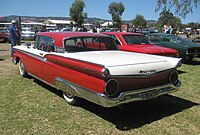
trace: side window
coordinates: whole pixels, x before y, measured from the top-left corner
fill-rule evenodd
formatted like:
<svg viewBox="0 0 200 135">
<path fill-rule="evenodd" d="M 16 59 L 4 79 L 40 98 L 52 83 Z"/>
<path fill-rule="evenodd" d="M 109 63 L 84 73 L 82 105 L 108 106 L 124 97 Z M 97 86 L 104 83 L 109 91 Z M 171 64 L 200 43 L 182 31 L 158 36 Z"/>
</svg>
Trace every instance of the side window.
<svg viewBox="0 0 200 135">
<path fill-rule="evenodd" d="M 108 36 L 113 37 L 111 38 L 115 38 L 114 39 L 117 44 L 117 45 L 121 45 L 117 37 L 114 35 L 109 34 Z"/>
<path fill-rule="evenodd" d="M 148 39 L 153 42 L 158 42 L 162 39 L 160 37 L 156 36 L 148 36 Z"/>
<path fill-rule="evenodd" d="M 165 38 L 165 37 L 161 40 L 164 42 L 169 42 L 172 41 L 168 38 Z"/>
<path fill-rule="evenodd" d="M 54 51 L 54 41 L 51 37 L 43 36 L 37 36 L 36 43 L 34 47 L 35 48 L 37 48 L 39 50 L 46 51 L 47 52 Z"/>
<path fill-rule="evenodd" d="M 72 38 L 65 41 L 65 51 L 77 51 L 84 47 L 83 44 L 82 40 L 80 39 L 82 38 Z"/>
<path fill-rule="evenodd" d="M 67 39 L 64 41 L 65 49 L 66 52 L 73 52 L 88 51 L 92 51 L 109 50 L 118 50 L 116 43 L 117 42 L 114 42 L 113 38 L 108 37 L 104 37 L 103 35 L 103 37 L 95 36 L 96 37 L 92 36 L 94 37 L 75 37 Z"/>
<path fill-rule="evenodd" d="M 55 51 L 54 45 L 54 41 L 51 37 L 49 43 L 49 47 L 48 51 L 53 52 Z"/>
<path fill-rule="evenodd" d="M 200 38 L 196 37 L 198 38 L 196 38 L 191 41 L 196 42 L 198 42 L 196 43 L 200 42 Z"/>
</svg>

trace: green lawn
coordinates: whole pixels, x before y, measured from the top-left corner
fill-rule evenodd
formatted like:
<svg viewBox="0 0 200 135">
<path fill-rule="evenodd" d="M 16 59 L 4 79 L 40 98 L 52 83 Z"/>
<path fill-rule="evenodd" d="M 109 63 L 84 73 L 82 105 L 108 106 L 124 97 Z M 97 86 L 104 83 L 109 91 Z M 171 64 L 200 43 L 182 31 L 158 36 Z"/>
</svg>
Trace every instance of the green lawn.
<svg viewBox="0 0 200 135">
<path fill-rule="evenodd" d="M 200 59 L 195 59 L 191 64 L 183 64 L 181 68 L 179 68 L 180 78 L 182 85 L 181 89 L 177 92 L 167 96 L 163 96 L 153 100 L 128 104 L 121 107 L 111 108 L 105 108 L 86 101 L 84 101 L 83 105 L 79 107 L 69 106 L 64 100 L 60 91 L 50 87 L 39 81 L 30 77 L 25 79 L 18 74 L 18 66 L 12 64 L 9 56 L 0 56 L 0 135 L 25 135 L 34 134 L 44 135 L 48 134 L 80 135 L 118 135 L 116 134 L 125 135 L 141 135 L 145 134 L 154 135 L 200 135 L 200 64 Z"/>
</svg>

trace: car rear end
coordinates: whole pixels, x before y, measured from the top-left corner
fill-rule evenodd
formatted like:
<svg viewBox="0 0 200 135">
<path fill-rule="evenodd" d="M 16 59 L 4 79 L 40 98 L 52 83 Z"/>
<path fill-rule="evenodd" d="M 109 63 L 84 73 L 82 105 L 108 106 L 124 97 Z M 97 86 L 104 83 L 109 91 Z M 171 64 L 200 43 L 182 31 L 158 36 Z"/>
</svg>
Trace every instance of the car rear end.
<svg viewBox="0 0 200 135">
<path fill-rule="evenodd" d="M 95 74 L 92 76 L 97 76 L 102 79 L 99 80 L 104 80 L 104 87 L 97 92 L 93 91 L 94 90 L 89 91 L 79 88 L 76 89 L 77 93 L 85 93 L 80 95 L 81 98 L 84 98 L 97 104 L 101 105 L 105 107 L 112 107 L 131 102 L 138 101 L 148 100 L 166 94 L 177 91 L 180 87 L 181 83 L 178 78 L 178 73 L 176 69 L 177 67 L 181 66 L 180 59 L 167 57 L 144 54 L 132 53 L 128 52 L 112 51 L 107 52 L 99 52 L 97 56 L 95 52 L 82 54 L 82 53 L 72 55 L 74 59 L 78 59 L 85 62 L 86 58 L 88 62 L 95 63 L 98 65 L 104 65 L 101 70 L 96 71 L 94 68 L 90 68 L 87 64 L 87 70 L 90 69 L 91 73 L 90 75 Z M 108 59 L 105 61 L 106 57 Z M 101 71 L 101 73 L 98 72 Z"/>
</svg>

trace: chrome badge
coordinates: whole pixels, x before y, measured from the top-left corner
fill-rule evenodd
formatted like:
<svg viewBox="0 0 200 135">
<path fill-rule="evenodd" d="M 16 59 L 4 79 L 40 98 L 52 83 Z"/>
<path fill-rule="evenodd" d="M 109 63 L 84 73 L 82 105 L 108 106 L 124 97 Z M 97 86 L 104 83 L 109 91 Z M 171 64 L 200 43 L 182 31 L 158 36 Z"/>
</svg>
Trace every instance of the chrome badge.
<svg viewBox="0 0 200 135">
<path fill-rule="evenodd" d="M 144 70 L 146 71 L 140 70 L 139 73 L 143 75 L 151 75 L 157 72 L 155 71 L 157 70 Z"/>
</svg>

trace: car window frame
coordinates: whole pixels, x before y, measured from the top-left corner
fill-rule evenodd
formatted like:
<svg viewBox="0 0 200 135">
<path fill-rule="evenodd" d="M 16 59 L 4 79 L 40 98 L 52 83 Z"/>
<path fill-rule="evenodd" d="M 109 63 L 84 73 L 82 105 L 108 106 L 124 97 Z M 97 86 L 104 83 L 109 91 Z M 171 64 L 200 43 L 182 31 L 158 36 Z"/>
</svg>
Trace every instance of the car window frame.
<svg viewBox="0 0 200 135">
<path fill-rule="evenodd" d="M 65 52 L 72 53 L 77 52 L 92 51 L 102 51 L 115 50 L 119 50 L 118 46 L 113 38 L 108 36 L 73 36 L 75 37 L 71 37 L 64 39 L 63 44 Z M 88 45 L 86 38 L 95 38 L 93 39 L 97 38 L 101 40 L 98 42 L 97 43 L 102 46 L 101 44 L 105 44 L 104 43 L 102 40 L 106 38 L 110 38 L 108 39 L 112 40 L 113 45 L 114 43 L 115 48 L 111 49 L 113 48 L 102 49 L 104 48 L 99 46 L 99 48 L 98 49 L 94 48 L 87 48 Z M 73 45 L 72 43 L 71 46 L 72 48 L 70 49 L 71 48 L 67 48 L 66 42 L 69 40 L 73 40 L 77 38 L 82 38 L 82 46 L 80 46 L 80 50 L 77 49 L 76 51 L 76 48 L 73 48 L 74 47 L 78 47 L 75 44 L 76 43 L 75 40 Z M 110 44 L 106 44 L 104 45 L 109 45 Z M 94 41 L 89 41 L 92 42 Z M 84 49 L 85 46 L 85 51 Z M 85 39 L 86 41 L 84 41 Z M 109 46 L 105 46 L 107 47 Z"/>
<path fill-rule="evenodd" d="M 116 35 L 112 34 L 105 34 L 113 38 L 117 44 L 118 45 L 122 45 L 121 41 L 119 39 Z"/>
<path fill-rule="evenodd" d="M 48 36 L 39 35 L 36 37 L 36 41 L 33 48 L 43 51 L 48 52 L 54 52 L 55 50 L 55 43 L 53 38 Z M 41 40 L 42 40 L 47 44 L 40 43 Z M 46 38 L 47 39 L 49 39 L 45 41 L 44 39 Z M 41 39 L 42 37 L 43 39 Z"/>
<path fill-rule="evenodd" d="M 151 44 L 147 38 L 143 35 L 139 35 L 125 34 L 126 35 L 122 35 L 123 40 L 124 40 L 127 45 L 144 45 Z M 141 37 L 146 41 L 144 42 L 139 38 Z M 133 39 L 134 36 L 134 40 L 131 40 L 130 41 L 131 38 L 128 37 L 131 37 L 132 35 L 132 39 Z"/>
</svg>

